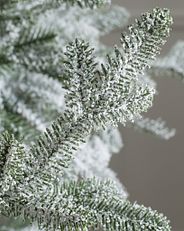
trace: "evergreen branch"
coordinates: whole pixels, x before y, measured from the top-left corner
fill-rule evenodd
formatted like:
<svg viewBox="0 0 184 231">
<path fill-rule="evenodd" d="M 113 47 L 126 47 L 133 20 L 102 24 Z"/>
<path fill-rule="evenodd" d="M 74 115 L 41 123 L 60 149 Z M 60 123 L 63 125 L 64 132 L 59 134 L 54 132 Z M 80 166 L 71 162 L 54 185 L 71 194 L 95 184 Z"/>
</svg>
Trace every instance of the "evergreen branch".
<svg viewBox="0 0 184 231">
<path fill-rule="evenodd" d="M 11 64 L 2 64 L 4 65 L 0 65 L 0 76 L 5 76 L 3 77 L 7 76 L 8 72 L 10 75 L 11 71 Z"/>
<path fill-rule="evenodd" d="M 89 101 L 92 96 L 92 90 L 91 81 L 94 77 L 96 70 L 97 63 L 95 62 L 93 54 L 93 49 L 90 48 L 89 44 L 84 42 L 77 39 L 72 43 L 69 43 L 68 47 L 67 45 L 67 50 L 65 54 L 66 55 L 65 66 L 65 73 L 64 73 L 67 78 L 64 82 L 64 86 L 68 91 L 65 98 L 66 100 L 66 106 L 74 111 L 75 111 L 77 117 L 83 116 L 83 114 L 89 109 L 87 108 L 91 106 Z"/>
<path fill-rule="evenodd" d="M 92 8 L 96 7 L 100 7 L 106 4 L 110 4 L 111 2 L 111 0 L 81 0 L 83 1 L 79 0 L 75 1 L 76 0 L 63 0 L 67 3 L 68 2 L 73 5 L 75 3 L 76 5 L 76 3 L 81 7 L 88 7 Z"/>
<path fill-rule="evenodd" d="M 16 214 L 14 213 L 16 217 L 23 208 L 26 202 L 30 201 L 35 195 L 35 191 L 39 195 L 47 188 L 57 181 L 58 184 L 58 175 L 61 176 L 65 168 L 67 168 L 80 144 L 85 141 L 91 130 L 88 122 L 81 121 L 71 122 L 72 117 L 68 114 L 64 114 L 53 123 L 51 128 L 46 130 L 46 132 L 29 148 L 22 154 L 23 158 L 16 153 L 19 152 L 19 142 L 15 141 L 15 149 L 11 149 L 12 145 L 7 142 L 8 151 L 6 154 L 12 159 L 14 166 L 20 168 L 13 172 L 14 174 L 11 182 L 11 176 L 6 170 L 11 171 L 7 162 L 1 162 L 4 163 L 2 175 L 3 179 L 8 179 L 1 182 L 2 187 L 7 190 L 1 190 L 0 199 L 0 210 L 4 215 L 9 216 L 15 210 Z M 19 176 L 19 172 L 25 172 L 24 177 L 20 179 Z M 16 202 L 22 207 L 16 208 Z M 17 187 L 12 188 L 12 184 Z M 29 174 L 26 174 L 28 170 Z"/>
<path fill-rule="evenodd" d="M 67 168 L 74 156 L 80 145 L 85 142 L 87 138 L 91 131 L 91 125 L 88 121 L 84 121 L 80 119 L 74 122 L 74 115 L 67 113 L 59 117 L 52 125 L 50 129 L 46 129 L 46 131 L 37 141 L 31 148 L 31 152 L 35 158 L 31 161 L 31 165 L 34 164 L 33 172 L 35 176 L 33 178 L 33 182 L 35 181 L 38 173 L 38 181 L 39 179 L 39 175 L 41 171 L 41 175 L 48 176 L 48 182 L 52 177 L 57 178 L 58 173 L 61 177 L 65 168 Z"/>
<path fill-rule="evenodd" d="M 29 2 L 30 4 L 30 8 L 32 4 L 33 9 L 40 7 L 44 10 L 44 9 L 55 8 L 60 6 L 64 4 L 67 4 L 73 6 L 73 5 L 77 5 L 82 8 L 94 8 L 101 7 L 107 4 L 111 4 L 111 0 L 39 0 L 35 1 L 33 0 Z M 15 4 L 27 4 L 28 2 L 28 0 L 1 0 L 1 4 L 2 10 L 6 10 L 10 8 Z"/>
<path fill-rule="evenodd" d="M 109 4 L 110 6 L 110 0 L 57 0 L 36 0 L 38 1 L 32 0 L 14 0 L 16 1 L 9 0 L 5 0 L 4 5 L 6 6 L 5 10 L 2 11 L 0 15 L 0 28 L 4 29 L 5 23 L 7 21 L 14 21 L 19 22 L 21 23 L 23 19 L 34 21 L 38 17 L 42 14 L 42 15 L 48 11 L 53 9 L 57 10 L 63 6 L 63 8 L 61 9 L 68 8 L 67 5 L 75 6 L 79 6 L 78 11 L 81 8 L 83 14 L 85 14 L 85 12 L 83 8 L 92 8 L 91 11 L 92 15 L 93 13 L 97 16 L 97 15 L 93 9 L 96 8 L 102 8 L 102 6 Z M 125 11 L 121 10 L 122 16 L 119 15 L 118 20 L 120 17 L 123 21 L 125 21 L 121 18 L 126 15 Z M 15 7 L 14 3 L 20 3 Z M 118 24 L 117 19 L 113 19 L 115 20 Z M 117 8 L 116 11 L 120 13 Z M 104 8 L 104 11 L 108 11 L 107 9 L 105 10 Z"/>
<path fill-rule="evenodd" d="M 59 4 L 66 3 L 71 5 L 75 5 L 76 4 L 80 6 L 81 7 L 90 7 L 88 8 L 100 7 L 106 4 L 110 4 L 111 2 L 111 0 L 56 0 L 52 1 L 53 5 L 55 3 Z M 51 0 L 43 0 L 43 2 L 47 3 L 51 2 Z"/>
<path fill-rule="evenodd" d="M 18 69 L 13 75 L 13 80 L 10 78 L 6 78 L 6 88 L 9 89 L 9 93 L 3 92 L 7 99 L 10 103 L 9 104 L 13 103 L 12 108 L 15 108 L 15 110 L 24 115 L 24 111 L 23 109 L 27 110 L 31 110 L 30 116 L 28 115 L 25 117 L 29 120 L 31 124 L 32 123 L 30 118 L 36 112 L 39 121 L 43 121 L 43 125 L 45 122 L 45 126 L 49 122 L 55 119 L 60 113 L 64 111 L 64 91 L 61 87 L 61 83 L 58 81 L 51 78 L 47 76 L 35 73 L 31 73 L 27 71 L 22 68 Z M 10 82 L 13 83 L 11 86 Z M 36 127 L 38 127 L 35 122 Z"/>
<path fill-rule="evenodd" d="M 38 73 L 49 76 L 54 79 L 58 79 L 58 76 L 62 74 L 62 68 L 63 67 L 59 66 L 62 60 L 60 55 L 62 51 L 59 48 L 57 52 L 53 46 L 52 40 L 48 41 L 44 41 L 46 42 L 40 49 L 39 43 L 38 45 L 37 42 L 32 44 L 31 47 L 27 46 L 23 47 L 21 45 L 21 49 L 16 50 L 15 56 L 16 54 L 15 60 L 16 64 L 21 64 L 21 67 L 28 70 L 29 72 Z M 43 56 L 39 56 L 43 54 Z M 47 42 L 51 42 L 49 43 L 47 43 Z"/>
<path fill-rule="evenodd" d="M 1 153 L 1 170 L 2 178 L 0 186 L 1 190 L 1 195 L 7 192 L 13 191 L 16 187 L 18 183 L 23 181 L 24 177 L 28 176 L 29 172 L 29 168 L 23 163 L 26 163 L 26 154 L 24 146 L 15 139 L 13 135 L 11 135 L 6 132 L 1 135 L 0 139 L 0 143 L 3 150 Z"/>
<path fill-rule="evenodd" d="M 117 128 L 115 129 L 109 128 L 104 131 L 102 131 L 98 134 L 91 134 L 88 139 L 86 143 L 81 146 L 75 155 L 74 159 L 68 168 L 64 170 L 63 179 L 68 180 L 72 179 L 74 180 L 90 178 L 94 176 L 100 179 L 111 179 L 117 184 L 118 188 L 121 193 L 123 198 L 127 198 L 127 193 L 121 182 L 118 179 L 115 173 L 109 168 L 109 164 L 112 154 L 119 151 L 122 146 L 122 142 L 121 139 L 120 134 Z"/>
<path fill-rule="evenodd" d="M 6 66 L 10 65 L 11 62 L 10 61 L 6 56 L 5 54 L 1 53 L 0 56 L 0 69 L 1 67 L 1 66 L 8 65 Z"/>
<path fill-rule="evenodd" d="M 58 6 L 64 3 L 72 5 L 77 5 L 81 7 L 82 8 L 88 7 L 89 8 L 93 8 L 100 7 L 104 5 L 112 3 L 111 2 L 111 0 L 44 0 L 42 1 L 46 4 L 49 4 L 53 6 Z"/>
<path fill-rule="evenodd" d="M 137 20 L 136 23 L 129 27 L 129 34 L 123 34 L 121 40 L 122 46 L 121 50 L 115 47 L 115 58 L 111 57 L 108 57 L 108 63 L 106 66 L 102 65 L 102 71 L 97 73 L 95 61 L 88 44 L 77 40 L 69 45 L 66 54 L 66 74 L 68 77 L 69 98 L 65 98 L 68 105 L 69 104 L 73 111 L 77 111 L 79 118 L 83 113 L 86 118 L 93 119 L 97 126 L 105 126 L 109 123 L 116 125 L 118 121 L 124 123 L 140 115 L 140 113 L 147 110 L 151 106 L 153 95 L 153 89 L 142 84 L 137 77 L 138 75 L 142 74 L 146 67 L 149 67 L 150 62 L 155 59 L 160 50 L 160 46 L 166 41 L 164 39 L 168 36 L 172 19 L 168 10 L 156 8 L 150 13 L 143 14 L 140 20 Z"/>
<path fill-rule="evenodd" d="M 4 64 L 0 65 L 0 74 L 2 81 L 2 83 L 3 81 L 4 83 L 3 78 L 9 77 L 7 76 L 11 76 L 12 72 L 12 66 L 8 64 Z"/>
<path fill-rule="evenodd" d="M 19 186 L 24 182 L 24 178 L 28 176 L 30 172 L 30 167 L 26 164 L 28 163 L 30 158 L 30 154 L 23 144 L 22 144 L 14 138 L 14 136 L 9 134 L 8 132 L 3 132 L 0 137 L 1 155 L 0 159 L 1 159 L 1 170 L 0 193 L 0 212 L 6 216 L 7 214 L 11 213 L 12 209 L 14 210 L 14 206 L 16 202 L 23 206 L 23 205 L 26 201 L 26 198 L 23 198 L 22 192 Z"/>
<path fill-rule="evenodd" d="M 7 130 L 8 131 L 13 134 L 14 134 L 16 139 L 23 139 L 24 143 L 29 143 L 34 140 L 39 136 L 40 132 L 24 118 L 19 114 L 11 110 L 6 110 L 5 108 L 2 110 L 0 110 L 1 115 L 0 116 L 0 123 L 1 129 L 0 131 L 3 132 Z M 29 130 L 29 134 L 28 132 Z"/>
<path fill-rule="evenodd" d="M 101 8 L 94 11 L 95 10 L 93 10 L 86 12 L 86 17 L 92 16 L 91 24 L 95 26 L 99 31 L 100 35 L 104 35 L 108 33 L 114 29 L 114 28 L 123 27 L 127 24 L 129 17 L 130 17 L 128 12 L 122 7 L 114 5 L 113 5 L 109 8 Z"/>
<path fill-rule="evenodd" d="M 19 185 L 19 191 L 21 191 L 21 188 L 26 189 L 25 185 L 28 186 L 30 192 L 34 193 L 36 188 L 40 189 L 40 185 L 46 187 L 63 175 L 65 168 L 67 168 L 74 156 L 80 145 L 85 142 L 87 138 L 91 131 L 91 125 L 88 121 L 84 121 L 79 118 L 76 122 L 73 118 L 75 117 L 69 113 L 65 113 L 55 121 L 50 128 L 47 128 L 43 135 L 40 136 L 30 148 L 28 152 L 29 160 L 25 165 L 29 165 L 29 172 L 30 174 L 27 178 L 25 177 L 23 186 Z"/>
<path fill-rule="evenodd" d="M 1 134 L 0 141 L 0 178 L 2 178 L 3 170 L 3 168 L 5 164 L 7 156 L 8 151 L 12 143 L 12 136 L 10 136 L 7 132 L 5 133 L 2 135 Z"/>
<path fill-rule="evenodd" d="M 15 44 L 14 46 L 16 50 L 21 48 L 25 46 L 30 46 L 33 44 L 44 43 L 52 41 L 55 38 L 56 34 L 54 31 L 54 29 L 47 25 L 44 27 L 32 27 L 23 29 L 20 33 L 19 39 L 18 40 Z"/>
<path fill-rule="evenodd" d="M 174 130 L 176 129 L 170 129 L 166 127 L 166 123 L 160 118 L 159 118 L 155 120 L 147 118 L 143 118 L 135 120 L 134 125 L 133 123 L 134 128 L 140 131 L 144 131 L 145 132 L 150 133 L 163 139 L 167 140 L 174 136 L 176 131 Z"/>
<path fill-rule="evenodd" d="M 54 185 L 48 190 L 31 201 L 26 204 L 25 205 L 20 214 L 23 218 L 28 218 L 32 221 L 37 221 L 40 229 L 53 231 L 58 230 L 64 231 L 65 230 L 96 230 L 100 229 L 105 230 L 119 230 L 128 231 L 133 230 L 137 231 L 142 230 L 151 230 L 170 231 L 169 221 L 161 214 L 148 208 L 134 204 L 132 205 L 130 202 L 122 200 L 118 192 L 112 183 L 108 181 L 107 182 L 103 182 L 93 179 L 83 181 L 66 183 L 59 186 L 58 185 Z M 20 209 L 21 206 L 17 204 L 15 210 L 21 210 Z M 12 210 L 10 214 L 14 214 L 14 210 Z"/>
<path fill-rule="evenodd" d="M 164 40 L 168 35 L 172 21 L 172 20 L 167 9 L 160 9 L 156 8 L 152 12 L 143 14 L 140 20 L 136 20 L 135 24 L 129 26 L 129 34 L 123 34 L 121 39 L 122 47 L 122 51 L 115 48 L 115 58 L 108 57 L 108 63 L 107 67 L 103 67 L 103 72 L 105 76 L 104 81 L 102 81 L 101 88 L 99 89 L 102 94 L 104 99 L 104 103 L 108 104 L 107 101 L 116 108 L 116 113 L 114 120 L 125 122 L 134 119 L 135 116 L 139 116 L 140 112 L 147 110 L 151 103 L 152 95 L 153 94 L 149 88 L 142 86 L 136 78 L 138 75 L 142 74 L 146 67 L 149 67 L 150 62 L 155 59 L 160 50 L 160 46 L 166 41 Z M 114 94 L 109 95 L 109 92 L 114 85 L 116 86 Z M 109 111 L 109 113 L 112 113 L 111 107 Z"/>
<path fill-rule="evenodd" d="M 58 118 L 34 144 L 27 148 L 13 138 L 7 139 L 2 138 L 2 158 L 1 162 L 3 167 L 1 171 L 2 178 L 0 200 L 0 211 L 6 215 L 21 215 L 39 223 L 40 227 L 46 230 L 86 230 L 90 228 L 103 228 L 107 230 L 153 230 L 170 231 L 169 223 L 164 217 L 148 209 L 121 201 L 119 195 L 109 183 L 105 184 L 90 180 L 72 183 L 65 185 L 59 183 L 58 175 L 63 174 L 63 169 L 67 168 L 77 150 L 91 132 L 111 124 L 115 125 L 119 122 L 125 122 L 132 120 L 151 105 L 153 94 L 152 88 L 146 87 L 141 83 L 137 77 L 148 65 L 158 51 L 168 33 L 171 22 L 168 10 L 156 9 L 151 13 L 147 13 L 129 29 L 129 35 L 122 35 L 122 50 L 115 48 L 115 57 L 109 57 L 107 66 L 102 65 L 102 70 L 98 71 L 91 49 L 84 41 L 76 40 L 68 46 L 65 63 L 65 71 L 68 78 L 65 82 L 65 86 L 68 90 L 67 103 L 71 108 Z M 37 41 L 32 38 L 24 40 L 33 43 Z M 27 45 L 26 41 L 21 45 Z"/>
<path fill-rule="evenodd" d="M 8 4 L 10 4 L 12 0 L 0 0 L 0 14 L 2 11 L 3 10 L 8 6 L 10 5 Z"/>
<path fill-rule="evenodd" d="M 132 118 L 132 114 L 136 115 L 145 110 L 150 104 L 152 97 L 152 89 L 145 88 L 138 80 L 134 75 L 125 77 L 117 65 L 118 61 L 122 65 L 122 57 L 119 57 L 120 53 L 116 53 L 119 60 L 117 61 L 109 59 L 109 67 L 103 70 L 106 78 L 101 73 L 97 74 L 96 64 L 93 57 L 92 51 L 87 43 L 75 39 L 75 42 L 68 45 L 67 52 L 66 51 L 67 58 L 65 62 L 66 66 L 66 75 L 68 78 L 64 87 L 69 88 L 69 92 L 66 98 L 69 105 L 75 109 L 70 112 L 68 111 L 55 122 L 53 123 L 52 128 L 45 133 L 31 149 L 31 151 L 35 157 L 32 163 L 32 166 L 37 166 L 35 172 L 38 172 L 47 165 L 47 171 L 49 167 L 48 161 L 50 160 L 51 168 L 59 172 L 60 164 L 56 163 L 53 163 L 54 158 L 58 159 L 56 155 L 59 150 L 60 156 L 70 155 L 69 159 L 73 155 L 73 151 L 77 149 L 79 145 L 92 130 L 99 129 L 103 126 L 105 127 L 109 120 L 112 124 L 120 120 L 123 113 L 124 113 L 123 122 Z M 162 11 L 157 9 L 155 14 L 159 19 L 155 23 L 159 32 L 161 25 L 167 32 L 170 20 L 167 10 L 166 13 L 167 22 L 165 26 L 165 17 L 163 25 L 160 21 L 160 15 Z M 119 104 L 126 100 L 129 107 L 127 112 L 125 105 L 123 105 L 125 112 L 119 113 L 115 111 Z M 125 79 L 124 85 L 122 90 L 122 82 L 119 81 L 117 85 L 112 79 L 119 74 L 120 74 L 119 78 Z M 161 43 L 162 39 L 159 40 L 158 30 L 154 34 L 152 30 L 151 34 L 156 35 L 157 42 Z M 142 55 L 147 51 L 143 50 L 139 55 Z M 141 65 L 145 66 L 144 62 L 148 62 L 147 61 L 142 61 Z M 106 109 L 110 108 L 110 114 Z M 162 31 L 163 35 L 165 35 L 165 31 Z M 156 55 L 151 53 L 151 57 Z M 117 104 L 115 100 L 120 100 Z M 74 144 L 74 150 L 71 148 Z M 150 14 L 148 18 L 152 18 Z M 131 54 L 132 50 L 130 50 L 130 58 Z M 132 81 L 134 82 L 132 87 Z M 110 97 L 110 103 L 108 101 Z M 125 113 L 129 113 L 127 116 Z M 107 80 L 108 86 L 106 83 Z"/>
<path fill-rule="evenodd" d="M 121 71 L 122 65 L 115 70 L 117 62 L 109 59 L 109 74 L 106 68 L 102 64 L 103 73 L 97 72 L 96 64 L 92 52 L 88 44 L 83 41 L 75 40 L 75 42 L 70 44 L 67 48 L 66 56 L 67 58 L 65 62 L 67 79 L 65 82 L 65 87 L 69 89 L 66 98 L 66 104 L 72 111 L 76 113 L 76 117 L 84 116 L 91 120 L 92 119 L 96 127 L 105 126 L 109 123 L 116 124 L 117 121 L 125 122 L 133 119 L 132 113 L 134 109 L 138 113 L 147 109 L 151 104 L 153 93 L 153 89 L 144 86 L 139 82 L 137 78 L 133 79 L 132 76 L 126 77 L 122 76 Z M 123 104 L 127 101 L 127 105 L 131 103 L 130 108 L 126 109 L 126 105 Z M 117 79 L 113 80 L 114 76 Z M 140 105 L 136 105 L 137 102 Z M 126 110 L 126 113 L 122 111 Z"/>
<path fill-rule="evenodd" d="M 28 118 L 25 117 L 21 111 L 20 108 L 16 108 L 15 105 L 12 105 L 13 102 L 13 104 L 15 103 L 12 99 L 12 102 L 10 103 L 8 98 L 2 93 L 2 95 L 1 99 L 2 103 L 0 111 L 0 124 L 1 128 L 0 130 L 1 132 L 8 131 L 13 134 L 15 135 L 16 139 L 23 139 L 25 143 L 32 141 L 41 133 L 39 132 L 37 127 L 36 124 L 31 123 Z M 8 91 L 8 89 L 5 90 Z"/>
<path fill-rule="evenodd" d="M 34 111 L 30 106 L 25 104 L 24 100 L 20 100 L 13 91 L 13 89 L 7 87 L 6 91 L 3 91 L 2 93 L 3 107 L 7 113 L 13 113 L 16 118 L 15 117 L 15 121 L 17 117 L 17 122 L 20 117 L 22 118 L 24 122 L 28 121 L 27 122 L 30 126 L 35 128 L 36 130 L 40 130 L 40 131 L 44 130 L 44 119 L 40 117 L 39 113 Z M 12 93 L 11 91 L 12 89 Z"/>
</svg>

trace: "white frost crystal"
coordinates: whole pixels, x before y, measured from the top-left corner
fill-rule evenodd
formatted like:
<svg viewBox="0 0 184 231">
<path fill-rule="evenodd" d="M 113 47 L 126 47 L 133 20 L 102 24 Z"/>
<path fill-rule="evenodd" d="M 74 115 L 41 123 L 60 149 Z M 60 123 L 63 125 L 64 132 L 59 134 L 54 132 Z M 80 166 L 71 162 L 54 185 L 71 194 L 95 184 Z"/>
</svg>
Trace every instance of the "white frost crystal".
<svg viewBox="0 0 184 231">
<path fill-rule="evenodd" d="M 134 127 L 139 130 L 153 134 L 163 139 L 167 140 L 174 136 L 175 134 L 175 129 L 170 129 L 166 127 L 166 123 L 161 118 L 155 119 L 157 120 L 146 118 L 140 118 L 142 119 L 135 120 Z"/>
</svg>

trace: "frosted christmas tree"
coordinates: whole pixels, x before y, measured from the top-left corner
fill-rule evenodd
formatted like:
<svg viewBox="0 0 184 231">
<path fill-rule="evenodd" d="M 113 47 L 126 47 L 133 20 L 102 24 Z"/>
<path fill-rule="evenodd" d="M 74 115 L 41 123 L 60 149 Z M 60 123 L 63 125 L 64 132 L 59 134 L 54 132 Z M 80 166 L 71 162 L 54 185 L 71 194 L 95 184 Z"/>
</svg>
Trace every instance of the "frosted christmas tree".
<svg viewBox="0 0 184 231">
<path fill-rule="evenodd" d="M 128 194 L 116 175 L 109 167 L 109 162 L 112 154 L 118 152 L 123 144 L 117 127 L 119 123 L 154 134 L 164 139 L 168 139 L 173 136 L 175 131 L 166 127 L 164 121 L 159 118 L 155 120 L 140 116 L 152 106 L 152 102 L 156 89 L 156 84 L 151 77 L 158 73 L 172 72 L 173 66 L 179 71 L 180 67 L 175 65 L 171 55 L 158 62 L 153 62 L 169 34 L 172 22 L 169 10 L 157 8 L 140 16 L 121 37 L 121 46 L 113 49 L 105 46 L 100 41 L 100 37 L 108 33 L 114 28 L 126 25 L 129 15 L 126 10 L 117 6 L 110 6 L 109 0 L 36 0 L 13 0 L 1 1 L 0 22 L 1 37 L 0 44 L 0 111 L 1 136 L 0 141 L 0 175 L 1 179 L 0 204 L 1 215 L 10 219 L 1 226 L 1 231 L 12 230 L 87 230 L 170 230 L 169 221 L 161 214 L 149 208 L 135 204 L 131 204 L 127 199 Z M 148 70 L 151 64 L 152 68 Z"/>
</svg>

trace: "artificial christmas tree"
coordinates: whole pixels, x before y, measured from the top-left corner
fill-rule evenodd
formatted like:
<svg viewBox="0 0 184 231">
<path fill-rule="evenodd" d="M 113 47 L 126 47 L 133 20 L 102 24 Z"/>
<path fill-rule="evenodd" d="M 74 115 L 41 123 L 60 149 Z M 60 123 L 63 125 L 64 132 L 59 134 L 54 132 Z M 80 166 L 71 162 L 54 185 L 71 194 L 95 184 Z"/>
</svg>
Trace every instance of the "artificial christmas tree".
<svg viewBox="0 0 184 231">
<path fill-rule="evenodd" d="M 26 220 L 26 224 L 34 222 L 33 230 L 53 230 L 120 230 L 170 230 L 169 222 L 164 216 L 150 209 L 127 201 L 127 192 L 108 165 L 112 153 L 118 152 L 122 145 L 120 136 L 116 126 L 120 123 L 153 133 L 165 139 L 171 138 L 175 131 L 167 129 L 161 120 L 153 120 L 146 118 L 141 118 L 140 114 L 145 111 L 151 106 L 155 90 L 155 83 L 150 77 L 150 73 L 144 74 L 145 70 L 152 63 L 169 34 L 172 19 L 167 9 L 156 9 L 143 15 L 132 25 L 128 27 L 128 32 L 122 34 L 121 47 L 115 47 L 114 51 L 99 42 L 100 37 L 116 27 L 127 23 L 128 14 L 123 8 L 106 6 L 110 2 L 104 0 L 54 1 L 44 0 L 40 1 L 18 0 L 1 2 L 0 28 L 1 32 L 0 50 L 1 100 L 1 109 L 0 168 L 1 175 L 0 210 L 2 215 Z M 150 72 L 155 72 L 158 68 L 155 63 Z M 3 230 L 11 230 L 10 227 L 1 226 Z M 106 60 L 104 54 L 109 53 Z"/>
</svg>

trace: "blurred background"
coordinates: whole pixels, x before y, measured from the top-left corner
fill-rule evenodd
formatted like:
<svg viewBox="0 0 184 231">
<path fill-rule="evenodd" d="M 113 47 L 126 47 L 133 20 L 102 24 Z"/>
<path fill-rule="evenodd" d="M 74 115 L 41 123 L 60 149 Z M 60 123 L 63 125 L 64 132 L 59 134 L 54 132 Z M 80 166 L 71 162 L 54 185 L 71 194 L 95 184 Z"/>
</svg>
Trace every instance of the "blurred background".
<svg viewBox="0 0 184 231">
<path fill-rule="evenodd" d="M 137 200 L 138 202 L 151 207 L 160 211 L 167 215 L 172 222 L 173 231 L 184 231 L 184 146 L 183 148 L 184 140 L 184 83 L 176 79 L 164 78 L 158 78 L 156 80 L 158 85 L 157 88 L 160 94 L 155 97 L 153 109 L 149 110 L 148 115 L 153 118 L 161 117 L 166 120 L 169 126 L 178 129 L 175 137 L 168 141 L 164 141 L 150 135 L 139 133 L 127 128 L 121 127 L 121 130 L 125 145 L 120 154 L 113 157 L 111 164 L 112 168 L 117 172 L 121 180 L 127 188 L 130 195 L 130 200 L 134 201 Z M 160 1 L 152 0 L 112 0 L 113 4 L 118 4 L 125 7 L 130 13 L 132 18 L 134 18 L 144 12 L 156 6 L 170 8 L 174 19 L 174 23 L 173 30 L 170 37 L 161 54 L 162 55 L 166 54 L 175 43 L 179 40 L 184 40 L 184 0 L 164 0 Z M 107 37 L 104 38 L 104 42 L 109 45 L 113 45 L 115 43 L 119 43 L 119 39 L 121 30 L 116 30 Z"/>
</svg>

